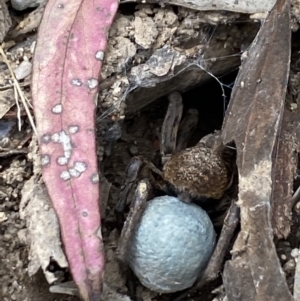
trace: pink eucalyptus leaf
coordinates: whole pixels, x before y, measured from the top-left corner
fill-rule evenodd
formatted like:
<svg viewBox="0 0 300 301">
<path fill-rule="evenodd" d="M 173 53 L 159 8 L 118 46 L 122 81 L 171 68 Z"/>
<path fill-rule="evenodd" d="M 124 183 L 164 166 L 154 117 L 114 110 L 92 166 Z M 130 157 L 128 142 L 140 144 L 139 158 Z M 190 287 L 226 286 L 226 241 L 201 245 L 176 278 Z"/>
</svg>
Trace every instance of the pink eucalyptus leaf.
<svg viewBox="0 0 300 301">
<path fill-rule="evenodd" d="M 99 199 L 99 186 L 95 138 L 95 105 L 98 89 L 98 80 L 104 53 L 107 43 L 107 34 L 112 22 L 118 6 L 118 0 L 49 0 L 40 25 L 34 60 L 32 87 L 33 102 L 38 134 L 43 171 L 43 178 L 60 222 L 62 238 L 72 274 L 83 300 L 100 300 L 104 265 L 104 255 L 100 224 Z"/>
</svg>

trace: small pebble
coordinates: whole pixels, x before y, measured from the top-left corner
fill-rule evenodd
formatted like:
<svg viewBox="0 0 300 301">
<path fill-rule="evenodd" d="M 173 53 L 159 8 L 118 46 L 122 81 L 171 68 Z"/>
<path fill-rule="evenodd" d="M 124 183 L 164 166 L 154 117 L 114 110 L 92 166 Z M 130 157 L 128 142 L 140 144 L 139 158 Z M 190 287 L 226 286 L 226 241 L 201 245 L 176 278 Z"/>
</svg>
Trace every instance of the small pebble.
<svg viewBox="0 0 300 301">
<path fill-rule="evenodd" d="M 131 155 L 135 156 L 138 155 L 139 152 L 137 147 L 133 145 L 129 147 L 131 148 L 129 150 Z"/>
<path fill-rule="evenodd" d="M 10 240 L 12 236 L 9 234 L 7 234 L 5 233 L 2 238 L 4 239 L 2 240 L 6 242 Z"/>
<path fill-rule="evenodd" d="M 295 210 L 297 211 L 298 214 L 300 211 L 300 202 L 297 202 L 295 206 Z"/>
<path fill-rule="evenodd" d="M 282 254 L 281 257 L 282 260 L 286 260 L 287 258 L 288 257 L 284 254 Z"/>
<path fill-rule="evenodd" d="M 283 270 L 288 274 L 292 274 L 294 272 L 296 265 L 295 260 L 291 259 L 285 263 L 283 267 Z"/>
<path fill-rule="evenodd" d="M 17 300 L 17 298 L 15 294 L 11 294 L 11 299 L 13 300 Z"/>
<path fill-rule="evenodd" d="M 26 245 L 27 243 L 28 245 L 28 230 L 26 229 L 22 229 L 18 231 L 17 235 L 20 242 L 21 243 Z"/>
<path fill-rule="evenodd" d="M 298 248 L 294 248 L 291 252 L 291 255 L 293 258 L 297 258 L 299 255 L 299 249 Z"/>
<path fill-rule="evenodd" d="M 6 216 L 5 212 L 0 212 L 0 223 L 6 221 L 7 220 L 7 216 Z"/>
<path fill-rule="evenodd" d="M 32 72 L 32 63 L 28 61 L 23 61 L 15 70 L 14 72 L 17 80 L 21 80 L 25 78 L 31 74 Z"/>
<path fill-rule="evenodd" d="M 290 105 L 291 107 L 292 112 L 293 111 L 297 110 L 297 103 L 291 103 Z"/>
<path fill-rule="evenodd" d="M 7 234 L 15 236 L 16 235 L 18 230 L 17 229 L 15 226 L 16 225 L 9 225 L 7 228 L 6 232 Z"/>
<path fill-rule="evenodd" d="M 14 280 L 12 284 L 12 286 L 15 290 L 18 286 L 18 284 L 16 280 Z"/>
</svg>

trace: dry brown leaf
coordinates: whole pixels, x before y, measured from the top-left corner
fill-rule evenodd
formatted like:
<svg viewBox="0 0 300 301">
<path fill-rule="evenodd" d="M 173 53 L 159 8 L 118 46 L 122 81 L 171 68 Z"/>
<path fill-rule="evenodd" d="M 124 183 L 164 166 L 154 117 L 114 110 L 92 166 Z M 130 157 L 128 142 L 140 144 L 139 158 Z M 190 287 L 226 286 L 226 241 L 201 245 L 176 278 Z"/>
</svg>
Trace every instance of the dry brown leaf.
<svg viewBox="0 0 300 301">
<path fill-rule="evenodd" d="M 223 277 L 227 296 L 230 301 L 238 300 L 281 301 L 294 300 L 289 290 L 278 258 L 273 240 L 273 231 L 271 223 L 271 210 L 273 177 L 275 164 L 273 157 L 275 151 L 276 141 L 280 131 L 289 72 L 291 39 L 290 32 L 290 24 L 289 1 L 279 0 L 266 19 L 248 52 L 248 56 L 242 66 L 233 89 L 232 98 L 226 117 L 223 130 L 224 141 L 234 140 L 237 148 L 237 163 L 239 171 L 239 199 L 238 204 L 241 210 L 241 230 L 235 243 L 232 253 L 232 260 L 226 262 Z"/>
</svg>

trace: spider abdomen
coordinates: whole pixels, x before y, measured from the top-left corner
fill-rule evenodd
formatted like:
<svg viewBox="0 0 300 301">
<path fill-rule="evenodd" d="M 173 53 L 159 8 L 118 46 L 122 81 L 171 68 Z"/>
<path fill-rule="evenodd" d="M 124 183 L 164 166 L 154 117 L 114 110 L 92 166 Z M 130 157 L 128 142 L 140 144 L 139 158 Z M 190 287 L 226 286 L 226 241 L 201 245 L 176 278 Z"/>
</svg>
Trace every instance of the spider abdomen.
<svg viewBox="0 0 300 301">
<path fill-rule="evenodd" d="M 198 198 L 202 197 L 220 199 L 223 195 L 231 179 L 231 176 L 228 169 L 228 165 L 223 160 L 219 153 L 209 148 L 202 144 L 199 144 L 194 147 L 185 150 L 173 155 L 166 164 L 164 168 L 164 179 L 169 183 L 174 186 L 178 193 L 186 192 L 193 198 Z"/>
</svg>

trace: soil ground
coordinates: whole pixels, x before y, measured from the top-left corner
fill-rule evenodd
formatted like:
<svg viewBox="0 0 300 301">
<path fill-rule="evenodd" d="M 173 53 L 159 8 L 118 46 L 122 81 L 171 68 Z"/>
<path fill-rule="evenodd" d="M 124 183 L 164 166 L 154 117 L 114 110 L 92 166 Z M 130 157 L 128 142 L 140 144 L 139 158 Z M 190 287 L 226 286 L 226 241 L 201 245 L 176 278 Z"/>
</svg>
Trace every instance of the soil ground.
<svg viewBox="0 0 300 301">
<path fill-rule="evenodd" d="M 20 219 L 19 208 L 22 188 L 24 184 L 32 175 L 32 165 L 27 159 L 27 153 L 4 156 L 0 156 L 0 201 L 0 299 L 6 301 L 78 301 L 78 297 L 49 293 L 49 286 L 41 270 L 32 277 L 28 277 L 28 254 L 29 248 L 20 238 L 26 226 L 24 221 Z M 126 119 L 122 125 L 122 137 L 116 142 L 105 143 L 104 157 L 101 168 L 104 175 L 111 184 L 110 192 L 103 222 L 103 234 L 108 259 L 106 280 L 114 284 L 115 289 L 124 294 L 128 293 L 125 276 L 115 261 L 114 252 L 116 248 L 118 235 L 116 228 L 116 223 L 113 209 L 118 199 L 120 188 L 124 179 L 126 166 L 134 155 L 141 155 L 155 163 L 159 162 L 159 147 L 158 138 L 161 126 L 167 106 L 167 98 L 165 97 L 156 101 L 130 119 Z M 236 70 L 231 73 L 220 79 L 226 86 L 227 97 L 223 98 L 219 83 L 213 79 L 202 87 L 189 91 L 183 95 L 184 105 L 184 110 L 193 107 L 197 108 L 199 112 L 199 124 L 189 144 L 193 145 L 205 135 L 221 128 L 224 111 L 230 96 L 230 88 L 234 81 Z M 291 234 L 287 240 L 277 242 L 278 254 L 287 277 L 288 283 L 292 287 L 296 261 L 292 250 L 299 247 L 300 234 L 299 230 L 299 216 L 294 215 L 294 226 Z M 172 300 L 175 296 L 155 294 L 144 288 L 135 279 L 137 300 Z M 214 296 L 210 291 L 219 285 L 221 281 L 217 281 L 214 287 L 210 287 L 206 291 L 189 296 L 182 300 L 213 300 Z M 48 269 L 59 272 L 59 267 L 53 263 Z M 64 280 L 69 280 L 70 276 L 63 270 Z M 297 70 L 297 60 L 294 66 Z M 2 129 L 0 124 L 0 135 Z"/>
</svg>

